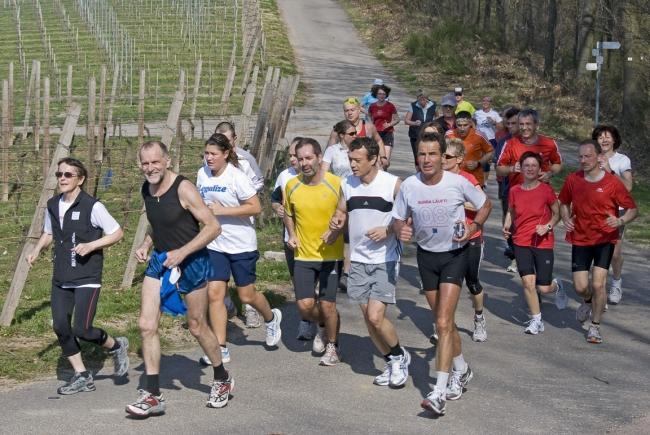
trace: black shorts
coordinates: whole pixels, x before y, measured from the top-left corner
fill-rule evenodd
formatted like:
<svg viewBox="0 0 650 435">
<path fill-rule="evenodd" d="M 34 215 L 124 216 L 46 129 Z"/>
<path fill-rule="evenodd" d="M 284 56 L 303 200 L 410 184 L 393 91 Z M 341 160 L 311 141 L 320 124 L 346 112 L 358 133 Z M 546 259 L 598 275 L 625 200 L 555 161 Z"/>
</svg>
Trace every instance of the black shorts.
<svg viewBox="0 0 650 435">
<path fill-rule="evenodd" d="M 476 295 L 480 294 L 482 292 L 483 288 L 479 280 L 479 272 L 481 263 L 483 256 L 483 243 L 482 238 L 478 237 L 469 241 L 467 245 L 467 267 L 465 275 L 465 282 L 471 294 Z"/>
<path fill-rule="evenodd" d="M 514 253 L 520 277 L 535 275 L 535 281 L 537 285 L 546 286 L 551 284 L 553 279 L 554 254 L 553 249 L 548 249 L 532 247 L 514 245 Z"/>
<path fill-rule="evenodd" d="M 294 264 L 294 272 L 293 277 L 296 300 L 312 298 L 316 298 L 315 291 L 316 283 L 319 283 L 319 290 L 318 299 L 336 303 L 336 298 L 338 286 L 343 264 L 343 261 L 306 261 L 296 260 Z"/>
<path fill-rule="evenodd" d="M 450 283 L 455 284 L 461 287 L 467 268 L 467 260 L 468 244 L 462 247 L 448 252 L 432 252 L 424 250 L 418 246 L 417 251 L 417 262 L 422 282 L 423 287 L 425 291 L 433 291 L 438 290 L 440 283 Z"/>
<path fill-rule="evenodd" d="M 394 133 L 392 132 L 388 132 L 382 131 L 384 132 L 378 132 L 385 146 L 388 146 L 393 147 L 394 145 Z"/>
<path fill-rule="evenodd" d="M 604 243 L 590 246 L 572 246 L 572 272 L 589 271 L 593 263 L 593 267 L 599 267 L 603 269 L 608 270 L 610 266 L 615 246 L 615 243 Z"/>
<path fill-rule="evenodd" d="M 284 252 L 287 265 L 291 278 L 293 278 L 294 272 L 294 266 L 295 262 L 294 257 L 295 254 L 293 249 L 285 242 L 284 243 Z"/>
</svg>

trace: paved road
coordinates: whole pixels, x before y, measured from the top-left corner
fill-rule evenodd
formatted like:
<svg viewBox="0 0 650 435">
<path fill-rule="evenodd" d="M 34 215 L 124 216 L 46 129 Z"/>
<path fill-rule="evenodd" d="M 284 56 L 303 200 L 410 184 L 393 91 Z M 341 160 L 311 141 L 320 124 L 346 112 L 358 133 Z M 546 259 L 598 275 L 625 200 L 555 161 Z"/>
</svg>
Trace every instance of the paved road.
<svg viewBox="0 0 650 435">
<path fill-rule="evenodd" d="M 263 330 L 242 330 L 239 323 L 230 324 L 233 360 L 228 366 L 236 378 L 237 388 L 230 404 L 223 411 L 204 408 L 210 373 L 197 367 L 198 348 L 164 356 L 162 382 L 169 409 L 167 415 L 142 421 L 127 419 L 122 407 L 134 399 L 143 368 L 136 362 L 127 382 L 117 386 L 109 376 L 111 367 L 102 369 L 97 376 L 97 392 L 59 398 L 54 392 L 60 380 L 51 379 L 18 387 L 0 394 L 0 426 L 3 433 L 105 433 L 147 431 L 168 433 L 421 433 L 439 430 L 454 433 L 601 433 L 609 430 L 642 434 L 649 422 L 650 382 L 646 373 L 650 363 L 650 336 L 646 326 L 650 296 L 641 290 L 650 274 L 646 253 L 627 248 L 624 303 L 609 310 L 604 319 L 605 343 L 599 346 L 588 345 L 573 315 L 578 301 L 573 297 L 567 310 L 557 311 L 549 298 L 543 305 L 547 331 L 536 337 L 524 335 L 522 324 L 527 318 L 518 278 L 504 271 L 506 263 L 500 253 L 499 214 L 496 210 L 486 227 L 487 250 L 481 276 L 487 290 L 486 313 L 490 337 L 486 343 L 471 343 L 471 302 L 465 293 L 459 305 L 458 324 L 463 334 L 464 354 L 477 374 L 460 401 L 448 404 L 448 415 L 437 420 L 420 411 L 419 401 L 432 388 L 434 352 L 427 338 L 431 331 L 431 317 L 423 296 L 419 294 L 412 246 L 407 247 L 396 307 L 388 311 L 398 330 L 402 342 L 412 354 L 411 379 L 402 391 L 372 386 L 372 378 L 383 364 L 374 353 L 356 307 L 348 303 L 345 294 L 340 297 L 344 363 L 332 368 L 319 367 L 308 346 L 295 340 L 296 311 L 292 303 L 284 307 L 283 342 L 278 350 L 263 349 Z M 395 83 L 359 39 L 352 25 L 336 3 L 328 0 L 279 0 L 310 97 L 305 108 L 298 108 L 289 129 L 290 133 L 325 138 L 332 124 L 341 119 L 340 102 L 346 95 L 361 95 L 376 76 Z M 401 176 L 410 174 L 410 151 L 402 126 L 392 169 Z M 556 260 L 558 276 L 569 278 L 569 251 L 565 242 L 559 242 Z M 396 85 L 392 99 L 402 108 L 410 98 Z M 494 198 L 494 187 L 490 186 L 488 193 Z"/>
</svg>

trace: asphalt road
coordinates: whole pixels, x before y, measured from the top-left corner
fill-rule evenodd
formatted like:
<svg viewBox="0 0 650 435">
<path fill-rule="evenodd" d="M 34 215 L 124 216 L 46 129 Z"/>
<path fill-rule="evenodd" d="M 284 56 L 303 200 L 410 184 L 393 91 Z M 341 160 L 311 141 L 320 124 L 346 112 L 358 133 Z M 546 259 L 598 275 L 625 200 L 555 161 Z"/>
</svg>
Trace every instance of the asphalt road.
<svg viewBox="0 0 650 435">
<path fill-rule="evenodd" d="M 163 357 L 161 381 L 168 407 L 166 415 L 142 421 L 125 417 L 124 406 L 134 400 L 144 367 L 136 360 L 126 381 L 116 382 L 110 377 L 111 367 L 102 368 L 96 376 L 97 391 L 59 398 L 55 390 L 69 374 L 59 370 L 56 378 L 17 386 L 0 394 L 0 432 L 5 433 L 218 433 L 422 433 L 439 430 L 449 433 L 646 433 L 649 420 L 650 383 L 647 373 L 650 362 L 650 336 L 647 319 L 650 297 L 644 290 L 649 275 L 648 253 L 626 246 L 623 302 L 606 313 L 603 322 L 604 344 L 586 344 L 582 328 L 574 319 L 578 303 L 569 280 L 570 249 L 559 233 L 556 245 L 556 274 L 564 280 L 571 298 L 568 309 L 558 312 L 549 297 L 542 306 L 547 331 L 538 336 L 523 335 L 523 322 L 528 319 L 518 277 L 504 271 L 508 261 L 501 255 L 500 214 L 496 208 L 486 227 L 486 255 L 480 275 L 486 289 L 487 343 L 471 342 L 472 312 L 468 294 L 464 290 L 457 316 L 463 340 L 463 352 L 476 375 L 460 401 L 449 403 L 446 417 L 434 419 L 418 406 L 433 384 L 433 349 L 428 340 L 432 319 L 425 300 L 418 289 L 413 245 L 407 246 L 398 289 L 398 302 L 387 314 L 395 322 L 402 344 L 412 353 L 411 376 L 405 388 L 397 390 L 374 386 L 371 381 L 383 365 L 372 346 L 357 308 L 340 293 L 342 363 L 332 368 L 318 367 L 318 359 L 311 355 L 310 344 L 295 340 L 297 316 L 294 304 L 283 306 L 283 340 L 278 350 L 264 349 L 263 329 L 245 330 L 238 321 L 230 324 L 232 362 L 227 365 L 237 382 L 234 396 L 226 408 L 219 410 L 205 408 L 211 372 L 198 366 L 199 346 Z M 341 102 L 346 95 L 362 95 L 377 76 L 393 86 L 392 100 L 403 110 L 410 99 L 370 53 L 337 3 L 329 0 L 278 0 L 310 97 L 305 107 L 295 109 L 287 135 L 310 135 L 324 141 L 334 123 L 342 118 Z M 411 174 L 411 154 L 404 126 L 399 126 L 392 171 L 404 177 Z M 492 179 L 487 191 L 494 200 L 496 190 Z"/>
</svg>

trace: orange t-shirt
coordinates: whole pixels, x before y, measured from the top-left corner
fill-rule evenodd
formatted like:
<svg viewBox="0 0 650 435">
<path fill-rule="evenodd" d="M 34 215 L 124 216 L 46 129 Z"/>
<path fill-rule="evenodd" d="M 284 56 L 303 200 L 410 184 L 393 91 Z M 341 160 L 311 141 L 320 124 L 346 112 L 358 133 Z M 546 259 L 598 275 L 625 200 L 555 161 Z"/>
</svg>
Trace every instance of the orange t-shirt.
<svg viewBox="0 0 650 435">
<path fill-rule="evenodd" d="M 482 136 L 477 133 L 473 127 L 470 127 L 467 137 L 463 139 L 458 135 L 457 130 L 449 130 L 446 134 L 447 137 L 452 138 L 457 138 L 462 140 L 465 148 L 465 155 L 463 164 L 461 165 L 461 169 L 473 175 L 481 186 L 484 185 L 484 175 L 482 166 L 480 163 L 475 169 L 471 170 L 465 164 L 466 161 L 478 161 L 485 155 L 494 151 L 493 146 Z"/>
</svg>

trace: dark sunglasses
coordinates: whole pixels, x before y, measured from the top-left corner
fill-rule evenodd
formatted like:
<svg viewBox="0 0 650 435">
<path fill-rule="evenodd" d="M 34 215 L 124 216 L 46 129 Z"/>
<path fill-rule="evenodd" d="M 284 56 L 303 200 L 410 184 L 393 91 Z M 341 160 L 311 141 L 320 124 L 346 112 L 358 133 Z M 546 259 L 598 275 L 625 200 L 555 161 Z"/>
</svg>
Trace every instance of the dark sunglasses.
<svg viewBox="0 0 650 435">
<path fill-rule="evenodd" d="M 58 171 L 54 173 L 57 179 L 62 177 L 62 176 L 67 179 L 77 177 L 79 175 L 71 172 L 62 172 Z"/>
<path fill-rule="evenodd" d="M 356 136 L 357 134 L 356 130 L 352 132 L 346 132 L 345 134 L 349 135 L 350 136 Z"/>
<path fill-rule="evenodd" d="M 458 156 L 446 154 L 443 154 L 443 157 L 447 159 L 451 159 L 459 157 Z"/>
</svg>

